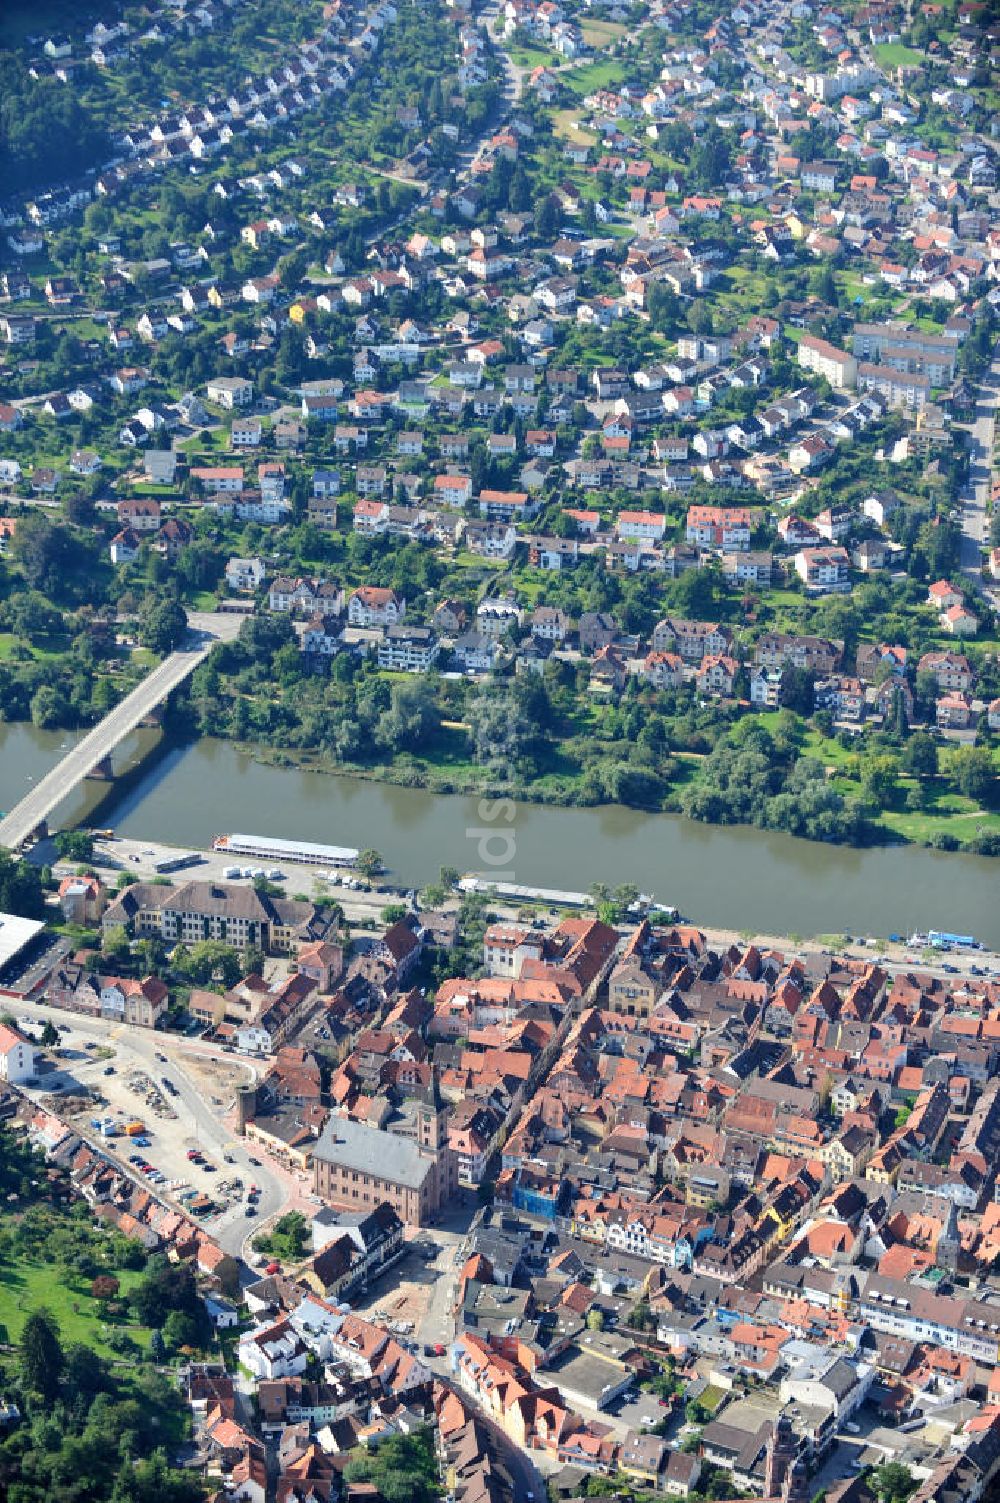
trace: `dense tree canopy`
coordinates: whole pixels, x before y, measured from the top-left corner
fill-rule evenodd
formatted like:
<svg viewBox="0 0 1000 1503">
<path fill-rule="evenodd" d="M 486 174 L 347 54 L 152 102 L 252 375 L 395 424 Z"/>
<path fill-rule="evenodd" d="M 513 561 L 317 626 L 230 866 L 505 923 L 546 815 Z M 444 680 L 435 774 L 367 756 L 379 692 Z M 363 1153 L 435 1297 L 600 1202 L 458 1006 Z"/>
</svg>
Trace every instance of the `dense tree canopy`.
<svg viewBox="0 0 1000 1503">
<path fill-rule="evenodd" d="M 102 128 L 88 115 L 73 89 L 52 79 L 32 80 L 14 54 L 0 55 L 0 180 L 6 192 L 32 191 L 51 183 L 66 181 L 108 156 L 108 138 Z"/>
</svg>

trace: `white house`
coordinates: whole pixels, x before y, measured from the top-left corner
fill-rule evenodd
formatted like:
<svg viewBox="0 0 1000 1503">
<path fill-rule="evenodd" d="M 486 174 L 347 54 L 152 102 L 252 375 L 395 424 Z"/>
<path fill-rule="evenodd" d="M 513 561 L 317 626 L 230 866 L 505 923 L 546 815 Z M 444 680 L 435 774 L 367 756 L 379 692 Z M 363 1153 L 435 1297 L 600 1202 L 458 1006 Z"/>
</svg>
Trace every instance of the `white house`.
<svg viewBox="0 0 1000 1503">
<path fill-rule="evenodd" d="M 348 618 L 351 625 L 370 627 L 396 625 L 404 618 L 406 606 L 404 601 L 391 589 L 369 586 L 361 586 L 351 595 L 348 607 Z"/>
<path fill-rule="evenodd" d="M 206 391 L 208 400 L 228 410 L 250 405 L 253 399 L 253 383 L 245 378 L 237 377 L 219 377 L 208 381 Z"/>
<path fill-rule="evenodd" d="M 246 1335 L 241 1339 L 238 1349 L 239 1360 L 257 1379 L 275 1379 L 302 1375 L 307 1365 L 309 1352 L 288 1320 L 280 1320 L 276 1324 Z"/>
<path fill-rule="evenodd" d="M 227 1329 L 237 1327 L 239 1323 L 239 1313 L 235 1306 L 227 1300 L 210 1294 L 205 1296 L 204 1301 L 208 1314 L 213 1324 L 216 1329 Z"/>
<path fill-rule="evenodd" d="M 17 1029 L 0 1023 L 0 1078 L 14 1084 L 20 1083 L 32 1077 L 35 1073 L 35 1051 L 31 1043 Z"/>
<path fill-rule="evenodd" d="M 225 575 L 227 586 L 234 591 L 244 593 L 254 593 L 262 586 L 265 575 L 265 567 L 262 559 L 257 557 L 249 558 L 231 557 L 225 566 Z"/>
</svg>

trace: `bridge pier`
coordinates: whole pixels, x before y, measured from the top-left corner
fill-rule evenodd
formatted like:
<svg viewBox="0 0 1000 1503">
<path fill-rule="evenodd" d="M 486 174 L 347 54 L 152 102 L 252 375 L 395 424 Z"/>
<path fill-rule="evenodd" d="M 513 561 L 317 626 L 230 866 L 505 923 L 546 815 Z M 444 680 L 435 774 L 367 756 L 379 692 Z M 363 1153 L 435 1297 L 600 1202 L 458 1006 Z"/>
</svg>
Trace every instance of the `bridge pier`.
<svg viewBox="0 0 1000 1503">
<path fill-rule="evenodd" d="M 151 671 L 109 715 L 68 750 L 63 760 L 38 780 L 16 806 L 0 819 L 0 847 L 19 850 L 50 815 L 85 777 L 106 781 L 113 780 L 112 752 L 206 658 L 216 635 L 206 631 L 199 642 L 177 650 Z M 220 618 L 225 624 L 238 627 L 238 619 Z"/>
</svg>

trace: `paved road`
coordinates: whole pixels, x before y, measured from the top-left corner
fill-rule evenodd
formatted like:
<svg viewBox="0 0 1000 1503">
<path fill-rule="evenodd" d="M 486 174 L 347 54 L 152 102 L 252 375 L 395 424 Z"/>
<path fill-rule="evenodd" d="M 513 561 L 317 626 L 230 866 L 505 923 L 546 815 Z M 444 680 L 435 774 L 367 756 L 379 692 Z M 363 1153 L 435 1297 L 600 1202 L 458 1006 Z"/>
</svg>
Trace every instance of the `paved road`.
<svg viewBox="0 0 1000 1503">
<path fill-rule="evenodd" d="M 190 1078 L 184 1064 L 186 1054 L 202 1054 L 232 1063 L 234 1058 L 196 1041 L 186 1040 L 169 1033 L 126 1027 L 113 1021 L 83 1016 L 42 1004 L 20 1000 L 12 1006 L 17 1016 L 43 1023 L 49 1021 L 71 1029 L 74 1034 L 115 1047 L 120 1075 L 135 1067 L 154 1079 L 169 1078 L 178 1092 L 171 1102 L 183 1127 L 206 1149 L 220 1159 L 225 1149 L 232 1153 L 236 1162 L 228 1171 L 261 1188 L 257 1219 L 247 1219 L 241 1205 L 206 1224 L 206 1230 L 226 1252 L 237 1258 L 242 1257 L 246 1238 L 283 1209 L 291 1197 L 286 1179 L 263 1162 L 259 1165 L 250 1165 L 248 1148 L 205 1099 L 203 1087 Z M 155 1059 L 157 1052 L 167 1055 L 167 1066 Z M 102 1146 L 114 1152 L 114 1142 Z M 32 1095 L 45 1094 L 44 1077 L 42 1089 Z"/>
<path fill-rule="evenodd" d="M 0 847 L 18 849 L 63 800 L 147 717 L 152 713 L 207 655 L 216 641 L 230 639 L 238 632 L 241 618 L 224 614 L 212 615 L 206 613 L 189 617 L 192 630 L 186 645 L 166 658 L 55 766 L 35 786 L 0 823 Z"/>
<path fill-rule="evenodd" d="M 479 14 L 478 23 L 485 31 L 503 68 L 504 80 L 502 87 L 505 104 L 519 102 L 522 96 L 525 79 L 533 69 L 520 66 L 515 63 L 504 45 L 503 37 L 494 30 L 495 23 L 500 13 L 500 3 L 491 3 Z"/>
<path fill-rule="evenodd" d="M 998 592 L 982 584 L 982 550 L 987 546 L 989 534 L 987 507 L 991 486 L 993 448 L 997 407 L 1000 400 L 1000 347 L 998 347 L 991 367 L 983 381 L 975 418 L 970 428 L 970 463 L 969 482 L 961 498 L 962 512 L 962 537 L 961 566 L 964 573 L 982 588 L 996 609 Z"/>
</svg>

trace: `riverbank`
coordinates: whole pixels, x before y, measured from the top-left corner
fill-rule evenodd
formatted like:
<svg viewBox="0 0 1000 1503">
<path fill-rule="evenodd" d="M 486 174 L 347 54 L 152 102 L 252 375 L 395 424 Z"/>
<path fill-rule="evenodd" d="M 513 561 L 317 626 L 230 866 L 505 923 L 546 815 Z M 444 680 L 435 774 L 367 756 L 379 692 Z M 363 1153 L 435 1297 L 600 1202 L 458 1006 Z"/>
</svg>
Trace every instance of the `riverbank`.
<svg viewBox="0 0 1000 1503">
<path fill-rule="evenodd" d="M 579 774 L 549 773 L 531 781 L 498 786 L 495 774 L 464 759 L 427 760 L 406 753 L 380 765 L 336 761 L 317 752 L 282 749 L 236 741 L 236 749 L 266 765 L 281 768 L 304 768 L 316 773 L 422 790 L 435 794 L 474 797 L 511 797 L 521 803 L 559 808 L 616 807 L 614 800 L 593 794 Z M 881 846 L 912 845 L 945 852 L 960 851 L 1000 859 L 1000 813 L 984 808 L 955 790 L 943 778 L 932 788 L 919 809 L 908 808 L 908 797 L 918 785 L 917 779 L 902 777 L 894 804 L 868 823 L 871 838 L 862 842 L 836 842 L 860 850 Z M 706 757 L 687 753 L 676 757 L 683 770 L 661 805 L 625 804 L 642 812 L 683 817 L 677 790 L 697 779 L 697 767 Z M 862 784 L 847 773 L 847 758 L 836 741 L 814 748 L 818 759 L 831 756 L 830 746 L 839 753 L 838 761 L 825 763 L 832 784 L 846 798 L 860 798 Z M 717 822 L 723 828 L 769 829 L 758 825 L 730 826 Z"/>
<path fill-rule="evenodd" d="M 683 914 L 683 920 L 703 930 L 711 946 L 720 951 L 752 940 L 759 948 L 806 955 L 830 951 L 856 959 L 870 961 L 894 970 L 915 968 L 943 975 L 945 964 L 967 974 L 973 965 L 991 964 L 995 957 L 991 951 L 940 953 L 866 933 L 806 936 L 796 933 L 762 933 L 749 929 L 704 924 L 697 913 Z M 169 880 L 225 880 L 231 858 L 208 847 L 196 850 L 135 838 L 119 836 L 95 839 L 93 865 L 112 886 L 119 871 L 126 870 L 142 881 L 161 877 L 170 866 Z M 399 899 L 402 889 L 390 871 L 371 881 L 369 887 L 353 891 L 324 881 L 319 868 L 287 865 L 274 882 L 288 896 L 328 893 L 339 902 L 349 923 L 366 929 L 380 922 L 383 908 Z M 580 910 L 546 901 L 530 903 L 492 900 L 490 906 L 500 919 L 515 921 L 528 910 L 551 917 Z M 51 859 L 53 851 L 38 847 L 36 860 Z M 74 871 L 74 863 L 55 863 L 56 871 Z M 458 895 L 448 898 L 445 909 L 458 909 Z"/>
<path fill-rule="evenodd" d="M 185 744 L 156 743 L 141 764 L 114 785 L 91 784 L 57 822 L 107 827 L 128 838 L 201 849 L 218 833 L 236 831 L 380 850 L 398 886 L 420 889 L 438 880 L 441 865 L 523 885 L 574 890 L 630 884 L 714 929 L 759 934 L 907 934 L 932 928 L 976 934 L 982 941 L 1000 946 L 997 863 L 962 853 L 947 854 L 899 845 L 857 850 L 739 826 L 715 826 L 615 805 L 569 808 L 439 793 L 342 775 L 332 776 L 307 767 L 267 765 L 223 740 L 204 738 Z M 58 760 L 65 737 L 19 725 L 0 725 L 0 807 L 11 807 L 27 782 Z"/>
</svg>

